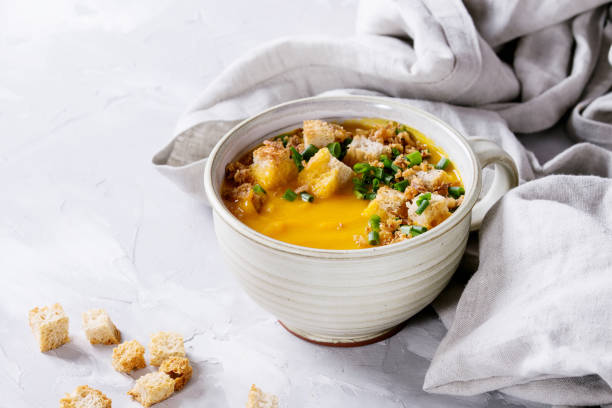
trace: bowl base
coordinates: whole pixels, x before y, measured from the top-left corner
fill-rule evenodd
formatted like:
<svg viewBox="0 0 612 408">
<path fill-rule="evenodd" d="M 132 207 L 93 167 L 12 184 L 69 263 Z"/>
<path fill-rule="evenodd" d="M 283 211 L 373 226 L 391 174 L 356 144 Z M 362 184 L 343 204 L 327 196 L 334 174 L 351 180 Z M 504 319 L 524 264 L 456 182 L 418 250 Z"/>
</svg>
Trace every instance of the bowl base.
<svg viewBox="0 0 612 408">
<path fill-rule="evenodd" d="M 405 321 L 389 329 L 369 335 L 360 336 L 352 338 L 335 338 L 313 334 L 302 330 L 289 327 L 279 320 L 280 325 L 290 333 L 303 340 L 314 344 L 331 347 L 356 347 L 363 346 L 379 342 L 393 336 L 403 329 L 406 323 Z"/>
</svg>

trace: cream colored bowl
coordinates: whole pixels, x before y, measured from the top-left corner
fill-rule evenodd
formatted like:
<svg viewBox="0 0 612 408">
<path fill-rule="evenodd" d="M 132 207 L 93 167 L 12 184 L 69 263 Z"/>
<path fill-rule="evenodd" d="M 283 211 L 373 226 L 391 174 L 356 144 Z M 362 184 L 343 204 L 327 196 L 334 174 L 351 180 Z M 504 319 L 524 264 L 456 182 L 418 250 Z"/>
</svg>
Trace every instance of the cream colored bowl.
<svg viewBox="0 0 612 408">
<path fill-rule="evenodd" d="M 477 229 L 487 211 L 506 191 L 518 184 L 516 167 L 510 156 L 494 143 L 484 139 L 467 139 L 437 117 L 402 102 L 386 98 L 351 96 L 337 97 L 317 97 L 298 100 L 276 106 L 246 120 L 227 133 L 215 147 L 208 160 L 204 176 L 204 183 L 208 200 L 213 210 L 216 235 L 227 263 L 246 291 L 257 303 L 274 315 L 293 333 L 310 341 L 339 345 L 359 345 L 379 339 L 426 306 L 441 292 L 457 267 L 465 249 L 470 229 Z M 220 195 L 226 165 L 267 138 L 300 126 L 304 119 L 337 120 L 363 117 L 376 117 L 397 121 L 418 129 L 445 150 L 461 174 L 466 191 L 464 202 L 454 214 L 437 227 L 412 239 L 390 245 L 358 250 L 329 250 L 308 248 L 285 243 L 263 235 L 246 226 L 225 207 Z M 483 199 L 477 203 L 481 188 L 481 168 L 492 163 L 496 163 L 496 175 L 492 187 Z"/>
</svg>

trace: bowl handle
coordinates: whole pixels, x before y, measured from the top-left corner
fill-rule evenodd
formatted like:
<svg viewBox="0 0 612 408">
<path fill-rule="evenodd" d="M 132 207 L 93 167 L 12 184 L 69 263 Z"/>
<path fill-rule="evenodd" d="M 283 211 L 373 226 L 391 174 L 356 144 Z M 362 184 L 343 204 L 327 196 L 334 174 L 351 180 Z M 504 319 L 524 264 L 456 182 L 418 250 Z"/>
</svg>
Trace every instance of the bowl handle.
<svg viewBox="0 0 612 408">
<path fill-rule="evenodd" d="M 515 163 L 511 156 L 507 153 L 497 144 L 485 138 L 469 138 L 468 140 L 479 161 L 481 169 L 491 164 L 495 164 L 495 173 L 493 182 L 488 192 L 475 205 L 472 210 L 472 217 L 470 229 L 472 231 L 479 229 L 484 218 L 487 213 L 496 202 L 508 191 L 518 185 L 518 171 Z"/>
</svg>

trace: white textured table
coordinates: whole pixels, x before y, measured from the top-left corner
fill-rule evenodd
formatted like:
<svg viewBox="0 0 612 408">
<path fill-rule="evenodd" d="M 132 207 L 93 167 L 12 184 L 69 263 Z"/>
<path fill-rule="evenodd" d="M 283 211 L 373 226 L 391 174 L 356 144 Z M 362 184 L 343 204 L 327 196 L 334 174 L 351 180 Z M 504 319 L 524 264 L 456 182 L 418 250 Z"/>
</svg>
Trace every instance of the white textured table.
<svg viewBox="0 0 612 408">
<path fill-rule="evenodd" d="M 399 335 L 379 344 L 353 349 L 332 349 L 311 345 L 289 335 L 265 312 L 244 295 L 219 259 L 209 210 L 192 201 L 153 170 L 150 157 L 167 142 L 178 114 L 215 75 L 247 49 L 278 36 L 317 33 L 348 36 L 353 30 L 355 1 L 203 1 L 90 1 L 68 0 L 49 2 L 4 2 L 0 19 L 0 263 L 1 280 L 0 317 L 0 408 L 53 407 L 64 393 L 83 383 L 103 390 L 118 407 L 139 406 L 125 395 L 134 379 L 113 371 L 110 364 L 111 347 L 88 345 L 81 330 L 80 315 L 86 308 L 106 308 L 126 338 L 148 343 L 148 336 L 159 329 L 183 332 L 195 372 L 187 388 L 160 406 L 175 407 L 243 407 L 249 385 L 253 382 L 279 395 L 284 407 L 444 407 L 525 406 L 500 394 L 463 398 L 428 395 L 421 390 L 424 373 L 444 329 L 430 309 L 416 316 Z M 71 317 L 71 343 L 47 354 L 39 353 L 27 324 L 28 309 L 59 301 Z"/>
</svg>

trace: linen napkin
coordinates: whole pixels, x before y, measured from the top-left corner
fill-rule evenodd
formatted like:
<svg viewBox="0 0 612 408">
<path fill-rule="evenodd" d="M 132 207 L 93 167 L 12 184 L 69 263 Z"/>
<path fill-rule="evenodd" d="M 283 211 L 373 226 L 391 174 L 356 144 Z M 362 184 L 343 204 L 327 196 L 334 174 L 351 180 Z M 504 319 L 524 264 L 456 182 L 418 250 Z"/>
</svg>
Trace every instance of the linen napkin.
<svg viewBox="0 0 612 408">
<path fill-rule="evenodd" d="M 401 98 L 444 119 L 466 135 L 492 138 L 511 154 L 517 163 L 523 184 L 505 196 L 484 220 L 479 239 L 480 266 L 466 287 L 449 287 L 434 305 L 449 330 L 432 361 L 423 386 L 429 392 L 465 395 L 497 390 L 536 401 L 558 404 L 612 404 L 612 214 L 611 155 L 612 141 L 612 71 L 609 58 L 612 35 L 611 6 L 600 0 L 567 1 L 545 0 L 536 3 L 525 0 L 492 1 L 372 0 L 360 3 L 356 35 L 346 39 L 315 37 L 282 39 L 252 51 L 226 69 L 201 95 L 180 119 L 172 141 L 152 159 L 158 170 L 195 198 L 203 199 L 202 173 L 207 156 L 218 139 L 239 121 L 279 102 L 325 93 L 357 93 Z M 568 130 L 574 138 L 594 144 L 577 144 L 543 165 L 518 142 L 513 132 L 528 133 L 546 129 L 566 117 Z"/>
</svg>

